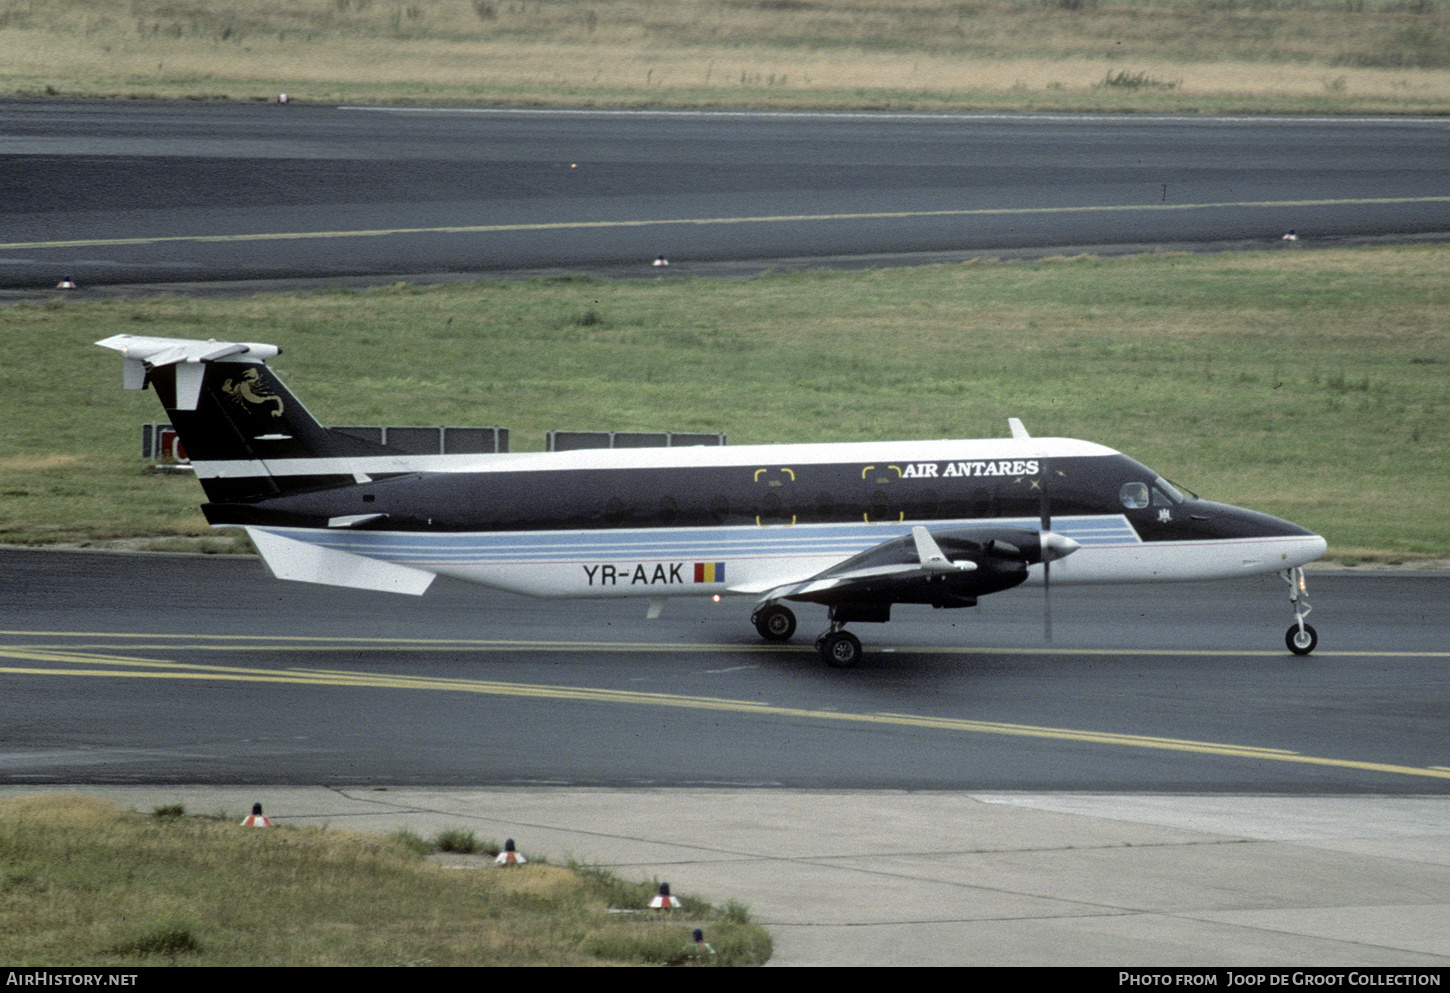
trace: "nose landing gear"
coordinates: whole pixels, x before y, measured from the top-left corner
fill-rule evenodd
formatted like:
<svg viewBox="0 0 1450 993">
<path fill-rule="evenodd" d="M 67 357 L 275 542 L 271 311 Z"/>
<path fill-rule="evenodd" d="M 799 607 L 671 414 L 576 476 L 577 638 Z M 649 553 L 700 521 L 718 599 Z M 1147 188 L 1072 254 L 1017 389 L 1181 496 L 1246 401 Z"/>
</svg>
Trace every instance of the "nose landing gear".
<svg viewBox="0 0 1450 993">
<path fill-rule="evenodd" d="M 1288 628 L 1285 637 L 1286 646 L 1295 655 L 1304 656 L 1310 654 L 1317 645 L 1317 631 L 1304 621 L 1313 608 L 1306 601 L 1307 591 L 1303 569 L 1298 566 L 1281 574 L 1291 587 L 1290 600 L 1295 612 L 1295 623 Z"/>
</svg>

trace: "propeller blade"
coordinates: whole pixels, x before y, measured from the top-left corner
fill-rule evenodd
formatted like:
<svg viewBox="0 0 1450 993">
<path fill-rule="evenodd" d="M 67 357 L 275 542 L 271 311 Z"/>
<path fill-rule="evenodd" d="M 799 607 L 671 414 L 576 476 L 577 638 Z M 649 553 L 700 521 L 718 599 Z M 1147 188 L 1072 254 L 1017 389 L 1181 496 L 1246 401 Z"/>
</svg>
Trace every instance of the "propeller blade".
<svg viewBox="0 0 1450 993">
<path fill-rule="evenodd" d="M 1045 558 L 1043 562 L 1044 576 L 1044 635 L 1045 643 L 1049 645 L 1053 644 L 1051 605 L 1050 562 Z"/>
<path fill-rule="evenodd" d="M 1041 462 L 1040 491 L 1039 508 L 1041 529 L 1039 537 L 1044 583 L 1044 639 L 1047 644 L 1052 644 L 1050 561 L 1053 556 L 1049 554 L 1051 530 L 1051 512 L 1048 485 L 1049 474 L 1047 461 L 1044 457 Z"/>
</svg>

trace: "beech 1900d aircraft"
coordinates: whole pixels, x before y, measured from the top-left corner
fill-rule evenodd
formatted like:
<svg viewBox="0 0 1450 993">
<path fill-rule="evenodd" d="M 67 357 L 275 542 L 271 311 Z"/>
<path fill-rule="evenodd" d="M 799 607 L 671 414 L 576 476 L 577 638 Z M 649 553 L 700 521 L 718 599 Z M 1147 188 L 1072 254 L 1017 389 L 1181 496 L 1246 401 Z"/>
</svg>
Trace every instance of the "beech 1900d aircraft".
<svg viewBox="0 0 1450 993">
<path fill-rule="evenodd" d="M 120 335 L 96 343 L 123 354 L 126 388 L 154 387 L 183 443 L 206 494 L 205 514 L 211 525 L 243 528 L 277 578 L 419 595 L 441 574 L 537 597 L 644 597 L 654 617 L 668 596 L 754 596 L 753 624 L 768 641 L 788 641 L 797 625 L 788 602 L 823 605 L 830 623 L 816 644 L 826 663 L 845 668 L 858 662 L 862 645 L 845 624 L 888 621 L 894 604 L 970 607 L 981 597 L 1020 585 L 1210 579 L 1278 571 L 1289 581 L 1295 617 L 1285 642 L 1296 655 L 1312 652 L 1318 637 L 1306 620 L 1302 566 L 1325 553 L 1325 539 L 1284 520 L 1188 495 L 1142 464 L 1110 448 L 1080 440 L 1033 437 L 1013 418 L 1010 439 L 597 450 L 471 455 L 414 455 L 320 426 L 266 365 L 280 350 L 267 344 Z"/>
</svg>

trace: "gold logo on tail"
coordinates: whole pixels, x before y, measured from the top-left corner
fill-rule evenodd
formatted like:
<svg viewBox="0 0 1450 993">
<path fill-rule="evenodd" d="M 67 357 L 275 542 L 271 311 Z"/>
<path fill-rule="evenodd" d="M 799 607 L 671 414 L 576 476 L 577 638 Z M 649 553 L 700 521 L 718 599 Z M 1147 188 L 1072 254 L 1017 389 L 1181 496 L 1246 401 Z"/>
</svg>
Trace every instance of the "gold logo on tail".
<svg viewBox="0 0 1450 993">
<path fill-rule="evenodd" d="M 280 418 L 284 410 L 284 401 L 269 389 L 256 369 L 248 369 L 238 376 L 226 379 L 221 388 L 224 395 L 236 406 L 249 414 L 261 415 L 267 406 L 275 404 L 275 409 L 270 410 L 270 417 Z"/>
</svg>

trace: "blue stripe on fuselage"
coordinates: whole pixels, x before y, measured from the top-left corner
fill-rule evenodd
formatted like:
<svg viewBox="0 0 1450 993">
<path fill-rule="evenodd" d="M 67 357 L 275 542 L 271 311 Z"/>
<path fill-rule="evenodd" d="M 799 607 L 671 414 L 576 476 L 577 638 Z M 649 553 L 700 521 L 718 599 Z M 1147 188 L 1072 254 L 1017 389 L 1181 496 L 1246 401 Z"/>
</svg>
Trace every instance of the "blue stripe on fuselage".
<svg viewBox="0 0 1450 993">
<path fill-rule="evenodd" d="M 913 524 L 924 523 L 934 532 L 967 527 L 998 527 L 1037 530 L 1041 523 L 1035 518 L 1002 518 L 884 524 L 833 524 L 756 527 L 673 528 L 513 532 L 397 532 L 366 530 L 263 528 L 278 535 L 344 552 L 397 563 L 533 563 L 614 557 L 642 560 L 695 558 L 717 560 L 737 557 L 853 555 L 883 542 L 909 534 Z M 1086 546 L 1140 544 L 1140 539 L 1123 515 L 1066 516 L 1052 520 L 1053 530 Z"/>
</svg>

